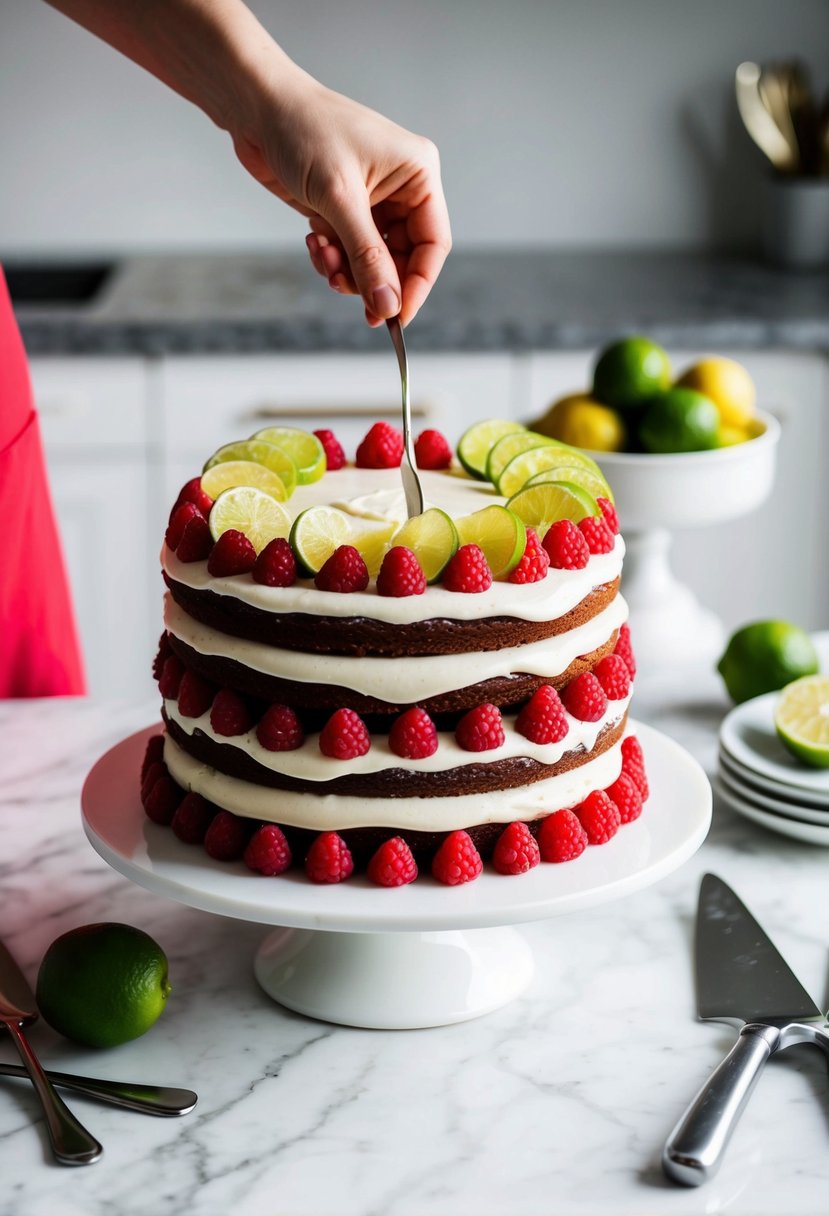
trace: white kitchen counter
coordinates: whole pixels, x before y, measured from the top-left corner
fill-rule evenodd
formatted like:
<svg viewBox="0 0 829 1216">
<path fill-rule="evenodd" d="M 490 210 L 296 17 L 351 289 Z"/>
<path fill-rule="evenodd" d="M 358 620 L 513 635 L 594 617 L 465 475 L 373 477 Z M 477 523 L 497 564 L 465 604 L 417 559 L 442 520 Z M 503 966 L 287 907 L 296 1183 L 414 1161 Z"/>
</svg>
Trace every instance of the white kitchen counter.
<svg viewBox="0 0 829 1216">
<path fill-rule="evenodd" d="M 102 1161 L 70 1171 L 53 1164 L 34 1096 L 25 1083 L 0 1079 L 0 1216 L 164 1216 L 168 1213 L 303 1216 L 488 1216 L 495 1213 L 624 1216 L 728 1212 L 736 1216 L 814 1216 L 825 1211 L 829 1168 L 829 1085 L 825 1060 L 816 1047 L 792 1049 L 768 1067 L 738 1129 L 718 1178 L 702 1188 L 687 1191 L 665 1182 L 658 1164 L 663 1141 L 687 1102 L 733 1040 L 729 1028 L 695 1022 L 691 946 L 699 876 L 711 869 L 729 882 L 763 923 L 819 1004 L 824 1000 L 827 970 L 826 853 L 770 834 L 716 805 L 711 835 L 696 857 L 662 883 L 613 904 L 526 927 L 538 961 L 537 977 L 523 998 L 482 1019 L 435 1030 L 388 1032 L 345 1029 L 305 1019 L 273 1005 L 253 980 L 251 958 L 267 929 L 190 909 L 149 894 L 110 870 L 88 845 L 80 825 L 79 792 L 89 765 L 113 743 L 156 717 L 157 707 L 57 701 L 0 704 L 0 932 L 33 982 L 46 945 L 70 927 L 102 920 L 126 921 L 154 935 L 169 955 L 173 991 L 166 1012 L 146 1037 L 108 1052 L 74 1048 L 40 1022 L 31 1031 L 32 1042 L 51 1067 L 112 1078 L 190 1086 L 200 1093 L 196 1111 L 179 1121 L 144 1117 L 66 1094 L 69 1104 L 105 1147 Z M 637 689 L 636 715 L 679 739 L 711 772 L 717 728 L 726 705 L 715 677 L 703 673 Z M 8 1042 L 1 1058 L 15 1058 Z"/>
</svg>

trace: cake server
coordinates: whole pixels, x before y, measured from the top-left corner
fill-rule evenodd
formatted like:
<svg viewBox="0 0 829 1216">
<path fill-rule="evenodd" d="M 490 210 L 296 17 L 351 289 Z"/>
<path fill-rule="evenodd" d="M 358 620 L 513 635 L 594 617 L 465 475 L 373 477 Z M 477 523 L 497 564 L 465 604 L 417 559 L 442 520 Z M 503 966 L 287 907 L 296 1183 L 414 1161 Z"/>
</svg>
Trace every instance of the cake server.
<svg viewBox="0 0 829 1216">
<path fill-rule="evenodd" d="M 662 1162 L 665 1173 L 673 1180 L 692 1187 L 707 1181 L 718 1169 L 728 1141 L 767 1060 L 778 1051 L 797 1043 L 817 1043 L 829 1053 L 829 1039 L 825 1017 L 794 975 L 769 938 L 731 889 L 717 876 L 707 873 L 701 881 L 696 928 L 695 959 L 698 1015 L 701 1020 L 723 1021 L 740 1028 L 738 1039 L 725 1059 L 714 1071 L 671 1133 L 663 1152 Z"/>
<path fill-rule="evenodd" d="M 387 318 L 387 325 L 398 360 L 401 380 L 404 450 L 400 468 L 408 519 L 422 513 L 424 509 L 423 492 L 417 471 L 413 448 L 409 383 L 408 361 L 403 332 L 399 317 Z"/>
</svg>

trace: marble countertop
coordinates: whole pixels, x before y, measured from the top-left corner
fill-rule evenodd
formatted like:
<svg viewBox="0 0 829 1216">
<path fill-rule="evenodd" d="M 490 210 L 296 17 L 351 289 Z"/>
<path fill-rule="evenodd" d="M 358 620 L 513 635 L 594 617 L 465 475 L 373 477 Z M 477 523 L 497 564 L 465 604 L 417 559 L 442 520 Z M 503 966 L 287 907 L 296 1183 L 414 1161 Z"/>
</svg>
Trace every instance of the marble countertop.
<svg viewBox="0 0 829 1216">
<path fill-rule="evenodd" d="M 411 349 L 429 351 L 520 351 L 595 348 L 624 333 L 643 331 L 662 344 L 679 349 L 771 349 L 829 351 L 829 275 L 781 271 L 749 258 L 688 252 L 614 251 L 541 252 L 518 249 L 453 252 L 430 299 L 407 334 Z M 120 261 L 97 298 L 87 306 L 19 306 L 18 317 L 29 354 L 100 354 L 229 353 L 376 350 L 376 336 L 364 325 L 360 303 L 335 296 L 311 269 L 304 254 L 134 256 Z"/>
<path fill-rule="evenodd" d="M 23 1082 L 0 1079 L 0 1216 L 167 1216 L 260 1216 L 278 1211 L 296 1216 L 487 1216 L 505 1213 L 574 1216 L 680 1216 L 725 1211 L 739 1216 L 816 1216 L 825 1209 L 829 1169 L 829 1086 L 825 1059 L 815 1047 L 791 1049 L 767 1068 L 716 1178 L 698 1190 L 676 1188 L 665 1181 L 658 1162 L 664 1139 L 690 1098 L 733 1041 L 728 1028 L 695 1021 L 690 948 L 698 880 L 707 869 L 723 876 L 755 912 L 818 1002 L 824 1001 L 827 970 L 826 853 L 768 833 L 717 805 L 711 834 L 696 856 L 666 880 L 621 901 L 524 928 L 538 960 L 537 976 L 524 996 L 482 1019 L 438 1029 L 398 1032 L 345 1029 L 291 1014 L 270 1001 L 253 980 L 251 961 L 265 928 L 201 912 L 154 896 L 114 873 L 91 849 L 80 826 L 79 791 L 90 764 L 115 741 L 157 718 L 157 706 L 58 701 L 0 704 L 0 889 L 3 901 L 3 937 L 32 980 L 49 941 L 71 927 L 102 920 L 126 921 L 153 934 L 169 955 L 173 992 L 163 1017 L 144 1038 L 106 1052 L 75 1048 L 39 1021 L 29 1034 L 47 1064 L 65 1071 L 193 1087 L 201 1095 L 194 1113 L 180 1120 L 153 1119 L 66 1095 L 77 1114 L 106 1147 L 101 1162 L 68 1172 L 51 1161 L 34 1096 Z M 715 676 L 701 672 L 639 683 L 636 713 L 680 741 L 711 771 L 715 761 L 716 729 L 727 706 Z"/>
</svg>

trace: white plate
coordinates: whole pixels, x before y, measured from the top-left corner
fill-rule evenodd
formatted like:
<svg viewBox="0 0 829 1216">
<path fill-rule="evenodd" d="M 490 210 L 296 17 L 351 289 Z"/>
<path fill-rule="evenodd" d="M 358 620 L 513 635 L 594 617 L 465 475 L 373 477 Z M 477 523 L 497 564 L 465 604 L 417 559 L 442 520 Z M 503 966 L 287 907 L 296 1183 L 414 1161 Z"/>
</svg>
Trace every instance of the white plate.
<svg viewBox="0 0 829 1216">
<path fill-rule="evenodd" d="M 811 809 L 793 802 L 773 798 L 761 792 L 734 774 L 722 761 L 718 776 L 721 783 L 729 792 L 756 806 L 773 814 L 799 822 L 813 824 L 829 828 L 829 809 L 823 811 Z"/>
<path fill-rule="evenodd" d="M 811 824 L 798 822 L 785 816 L 767 811 L 737 795 L 724 785 L 719 776 L 715 776 L 712 783 L 716 795 L 726 805 L 739 814 L 772 831 L 805 843 L 829 846 L 829 827 L 821 827 Z"/>
<path fill-rule="evenodd" d="M 721 748 L 719 754 L 719 765 L 744 784 L 756 790 L 785 803 L 797 806 L 807 806 L 817 811 L 829 813 L 829 794 L 825 795 L 768 779 L 753 769 L 749 768 L 735 760 L 730 754 Z"/>
</svg>

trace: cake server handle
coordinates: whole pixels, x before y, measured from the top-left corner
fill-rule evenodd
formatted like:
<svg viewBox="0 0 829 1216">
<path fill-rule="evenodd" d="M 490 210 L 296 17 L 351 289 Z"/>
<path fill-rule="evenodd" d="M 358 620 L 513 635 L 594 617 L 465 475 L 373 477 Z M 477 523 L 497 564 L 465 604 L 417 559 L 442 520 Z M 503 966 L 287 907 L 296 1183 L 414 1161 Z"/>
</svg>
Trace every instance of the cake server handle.
<svg viewBox="0 0 829 1216">
<path fill-rule="evenodd" d="M 163 1086 L 155 1086 L 92 1078 L 50 1070 L 44 1070 L 49 1081 L 56 1087 L 74 1091 L 113 1105 L 147 1114 L 170 1117 L 185 1115 L 195 1107 L 198 1097 L 192 1090 Z M 21 1065 L 0 1063 L 0 1076 L 23 1078 L 29 1075 Z"/>
</svg>

